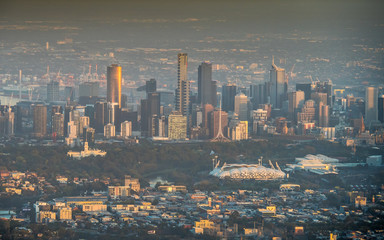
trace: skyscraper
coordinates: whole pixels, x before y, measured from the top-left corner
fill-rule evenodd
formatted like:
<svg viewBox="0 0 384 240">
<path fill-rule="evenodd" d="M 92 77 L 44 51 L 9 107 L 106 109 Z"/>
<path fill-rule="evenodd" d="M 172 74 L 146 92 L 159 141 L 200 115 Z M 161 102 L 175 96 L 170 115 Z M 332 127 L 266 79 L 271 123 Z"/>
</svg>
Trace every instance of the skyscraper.
<svg viewBox="0 0 384 240">
<path fill-rule="evenodd" d="M 311 100 L 311 94 L 312 90 L 311 83 L 296 83 L 296 91 L 303 91 L 305 95 L 305 101 L 309 100 L 310 98 Z"/>
<path fill-rule="evenodd" d="M 150 137 L 154 136 L 155 133 L 154 124 L 153 120 L 157 120 L 157 119 L 160 115 L 160 94 L 156 92 L 150 92 L 152 93 L 148 93 L 147 109 L 148 125 L 148 136 Z M 152 118 L 156 117 L 155 118 L 155 119 Z"/>
<path fill-rule="evenodd" d="M 148 81 L 146 81 L 146 85 L 145 86 L 147 95 L 149 93 L 156 92 L 157 88 L 157 83 L 155 79 L 151 79 Z"/>
<path fill-rule="evenodd" d="M 235 84 L 227 84 L 222 87 L 222 110 L 227 112 L 232 111 L 234 111 L 234 105 L 237 88 Z"/>
<path fill-rule="evenodd" d="M 116 64 L 112 64 L 112 65 L 107 67 L 107 101 L 111 103 L 118 103 L 119 107 L 121 107 L 121 99 L 122 81 L 121 66 L 120 66 Z"/>
<path fill-rule="evenodd" d="M 132 134 L 132 122 L 128 121 L 125 121 L 121 123 L 121 131 L 120 133 L 121 137 L 126 138 L 130 137 Z"/>
<path fill-rule="evenodd" d="M 182 140 L 186 139 L 187 135 L 187 117 L 180 114 L 181 113 L 176 112 L 169 115 L 168 120 L 168 138 L 171 140 Z"/>
<path fill-rule="evenodd" d="M 34 112 L 33 121 L 33 131 L 36 137 L 43 137 L 46 135 L 47 131 L 47 107 L 44 105 L 37 105 L 34 107 L 33 114 Z"/>
<path fill-rule="evenodd" d="M 378 120 L 382 122 L 380 123 L 384 123 L 384 95 L 381 95 L 378 99 Z"/>
<path fill-rule="evenodd" d="M 282 104 L 284 99 L 285 99 L 287 92 L 287 79 L 285 75 L 285 69 L 277 67 L 274 63 L 274 61 L 272 61 L 272 68 L 270 71 L 270 103 L 272 104 L 273 108 L 278 108 L 278 109 L 282 108 Z"/>
<path fill-rule="evenodd" d="M 94 108 L 95 114 L 95 129 L 97 133 L 103 133 L 104 131 L 104 127 L 108 122 L 108 110 L 107 103 L 105 102 L 97 102 L 95 105 L 95 110 Z"/>
<path fill-rule="evenodd" d="M 189 115 L 190 111 L 190 84 L 188 79 L 187 78 L 187 54 L 185 53 L 179 53 L 178 56 L 178 84 L 177 88 L 175 92 L 175 108 L 176 110 L 184 115 Z"/>
<path fill-rule="evenodd" d="M 288 110 L 289 113 L 294 113 L 297 109 L 302 107 L 304 104 L 305 96 L 305 92 L 303 91 L 295 91 L 297 92 L 292 92 L 288 94 L 289 105 Z"/>
<path fill-rule="evenodd" d="M 205 104 L 210 104 L 214 106 L 218 105 L 217 104 L 217 89 L 216 82 L 212 80 L 212 64 L 208 62 L 203 62 L 198 68 L 198 104 L 204 105 Z"/>
<path fill-rule="evenodd" d="M 365 103 L 365 124 L 368 126 L 373 122 L 378 120 L 378 92 L 377 88 L 373 87 L 368 87 L 366 88 Z"/>
<path fill-rule="evenodd" d="M 52 81 L 47 84 L 47 98 L 48 102 L 54 101 L 58 101 L 60 100 L 59 91 L 59 83 L 57 82 Z"/>
<path fill-rule="evenodd" d="M 60 113 L 55 113 L 52 117 L 52 134 L 56 134 L 56 136 L 60 137 L 64 136 L 64 114 Z"/>
<path fill-rule="evenodd" d="M 243 95 L 245 94 L 241 92 L 241 93 L 235 96 L 235 107 L 234 112 L 238 115 L 238 119 L 242 121 L 247 121 L 248 119 L 248 100 L 246 95 Z"/>
</svg>

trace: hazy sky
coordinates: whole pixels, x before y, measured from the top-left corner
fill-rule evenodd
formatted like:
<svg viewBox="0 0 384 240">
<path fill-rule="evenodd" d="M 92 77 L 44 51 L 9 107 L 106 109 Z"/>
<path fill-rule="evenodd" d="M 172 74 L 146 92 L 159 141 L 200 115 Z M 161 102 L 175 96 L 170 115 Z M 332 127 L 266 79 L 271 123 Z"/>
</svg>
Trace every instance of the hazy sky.
<svg viewBox="0 0 384 240">
<path fill-rule="evenodd" d="M 243 0 L 146 0 L 137 1 L 123 0 L 63 0 L 59 1 L 53 0 L 1 0 L 0 5 L 0 15 L 3 20 L 22 20 L 48 20 L 74 22 L 90 20 L 105 21 L 117 21 L 123 19 L 154 19 L 205 18 L 213 20 L 225 20 L 233 23 L 242 24 L 263 23 L 267 25 L 290 25 L 306 23 L 311 23 L 315 27 L 324 27 L 329 23 L 345 25 L 360 25 L 364 27 L 374 24 L 384 24 L 383 19 L 384 1 L 380 0 L 282 0 L 251 0 L 247 1 Z"/>
</svg>

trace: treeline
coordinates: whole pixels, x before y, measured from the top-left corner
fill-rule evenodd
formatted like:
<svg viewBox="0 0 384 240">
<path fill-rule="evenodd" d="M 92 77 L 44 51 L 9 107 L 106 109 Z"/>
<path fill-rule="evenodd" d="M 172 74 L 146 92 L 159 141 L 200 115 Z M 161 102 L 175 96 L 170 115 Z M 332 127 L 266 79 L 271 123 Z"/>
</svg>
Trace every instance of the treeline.
<svg viewBox="0 0 384 240">
<path fill-rule="evenodd" d="M 127 174 L 146 180 L 161 176 L 178 184 L 191 184 L 198 181 L 212 169 L 212 160 L 211 151 L 217 153 L 222 163 L 248 162 L 257 163 L 257 159 L 263 155 L 265 165 L 270 158 L 273 162 L 277 162 L 282 166 L 293 161 L 295 157 L 320 153 L 328 155 L 332 153 L 340 156 L 348 156 L 351 150 L 340 145 L 326 142 L 320 142 L 296 145 L 287 140 L 270 139 L 266 141 L 247 141 L 224 143 L 214 143 L 208 142 L 183 144 L 153 143 L 144 141 L 140 144 L 134 145 L 107 144 L 96 147 L 107 151 L 107 156 L 103 158 L 99 157 L 89 157 L 78 161 L 67 157 L 68 147 L 64 146 L 52 147 L 39 147 L 15 146 L 1 148 L 0 152 L 7 153 L 0 156 L 0 167 L 8 170 L 31 171 L 52 180 L 58 175 L 63 175 L 68 177 L 93 178 L 102 178 L 121 179 Z"/>
</svg>

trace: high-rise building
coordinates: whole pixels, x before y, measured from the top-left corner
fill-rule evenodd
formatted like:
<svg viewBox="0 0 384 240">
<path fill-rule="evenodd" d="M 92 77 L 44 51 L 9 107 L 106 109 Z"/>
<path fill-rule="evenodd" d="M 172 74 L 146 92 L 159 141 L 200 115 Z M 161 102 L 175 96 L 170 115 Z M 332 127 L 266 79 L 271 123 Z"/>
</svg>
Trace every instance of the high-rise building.
<svg viewBox="0 0 384 240">
<path fill-rule="evenodd" d="M 111 138 L 115 137 L 115 126 L 113 124 L 109 123 L 108 124 L 104 126 L 104 137 L 108 139 Z"/>
<path fill-rule="evenodd" d="M 282 108 L 283 101 L 285 100 L 287 92 L 287 86 L 288 84 L 287 79 L 285 75 L 285 69 L 277 67 L 274 63 L 274 61 L 272 61 L 272 68 L 270 71 L 270 103 L 272 104 L 273 108 L 280 109 Z"/>
<path fill-rule="evenodd" d="M 216 81 L 212 81 L 212 64 L 208 62 L 203 62 L 198 68 L 198 104 L 202 105 L 206 104 L 210 104 L 214 106 L 218 105 L 217 104 L 217 88 Z"/>
<path fill-rule="evenodd" d="M 319 106 L 319 104 L 321 101 L 324 105 L 328 105 L 328 97 L 327 93 L 319 92 L 314 92 L 312 93 L 311 94 L 311 99 L 315 101 L 316 105 Z"/>
<path fill-rule="evenodd" d="M 321 82 L 316 82 L 316 85 L 315 83 L 313 91 L 319 93 L 323 93 L 327 94 L 327 103 L 323 102 L 325 104 L 330 106 L 331 108 L 333 105 L 333 85 L 331 80 L 327 80 L 329 81 Z"/>
<path fill-rule="evenodd" d="M 121 123 L 121 131 L 120 133 L 121 137 L 126 138 L 130 137 L 131 135 L 132 137 L 132 122 L 128 121 L 125 121 Z"/>
<path fill-rule="evenodd" d="M 248 101 L 247 96 L 243 93 L 241 91 L 241 93 L 235 96 L 235 107 L 234 112 L 238 115 L 238 119 L 242 121 L 247 121 L 248 119 Z"/>
<path fill-rule="evenodd" d="M 148 81 L 146 81 L 145 89 L 147 94 L 150 93 L 156 92 L 157 88 L 157 83 L 155 79 L 151 79 Z"/>
<path fill-rule="evenodd" d="M 54 134 L 58 137 L 63 137 L 64 135 L 64 114 L 60 113 L 55 113 L 52 117 L 52 134 Z"/>
<path fill-rule="evenodd" d="M 246 121 L 232 120 L 229 125 L 229 134 L 228 134 L 230 139 L 236 141 L 243 140 L 247 140 L 248 138 L 248 121 Z"/>
<path fill-rule="evenodd" d="M 187 135 L 187 117 L 177 112 L 174 112 L 168 116 L 168 138 L 172 140 L 182 140 L 186 139 Z"/>
<path fill-rule="evenodd" d="M 378 99 L 378 120 L 382 123 L 384 123 L 384 95 L 381 95 Z"/>
<path fill-rule="evenodd" d="M 81 116 L 79 122 L 80 120 L 80 122 L 79 126 L 80 124 L 79 136 L 83 136 L 84 128 L 85 128 L 89 127 L 90 123 L 90 120 L 88 116 Z"/>
<path fill-rule="evenodd" d="M 369 127 L 371 123 L 378 120 L 378 92 L 377 88 L 373 87 L 368 87 L 366 88 L 365 101 L 365 124 Z"/>
<path fill-rule="evenodd" d="M 90 127 L 87 127 L 85 131 L 83 133 L 83 140 L 84 142 L 88 142 L 88 144 L 92 146 L 94 144 L 95 140 L 95 129 Z"/>
<path fill-rule="evenodd" d="M 297 122 L 308 123 L 312 123 L 315 121 L 316 113 L 315 103 L 313 100 L 309 100 L 305 102 L 303 107 L 301 108 L 301 112 L 297 113 Z"/>
<path fill-rule="evenodd" d="M 288 95 L 288 99 L 289 103 L 288 112 L 291 113 L 295 113 L 296 110 L 300 108 L 304 105 L 305 97 L 305 92 L 300 90 L 295 92 L 290 92 Z"/>
<path fill-rule="evenodd" d="M 119 107 L 121 107 L 122 79 L 122 77 L 121 66 L 120 66 L 116 64 L 112 64 L 112 65 L 107 67 L 107 101 L 110 103 L 118 103 Z"/>
<path fill-rule="evenodd" d="M 324 105 L 320 104 L 322 106 L 319 106 L 319 110 L 321 113 L 319 117 L 319 127 L 329 127 L 329 107 L 328 105 Z"/>
<path fill-rule="evenodd" d="M 234 112 L 235 98 L 237 92 L 237 88 L 235 84 L 227 84 L 222 87 L 222 107 L 223 111 L 229 112 L 230 111 Z"/>
<path fill-rule="evenodd" d="M 79 97 L 98 97 L 99 95 L 99 83 L 97 82 L 84 82 L 79 85 Z"/>
<path fill-rule="evenodd" d="M 160 94 L 156 92 L 151 92 L 153 93 L 148 93 L 148 113 L 149 121 L 148 119 L 149 124 L 148 129 L 150 130 L 149 133 L 149 137 L 153 136 L 154 132 L 151 130 L 155 127 L 153 127 L 153 122 L 152 120 L 154 116 L 159 117 L 160 115 Z"/>
<path fill-rule="evenodd" d="M 249 95 L 251 99 L 252 105 L 253 103 L 253 108 L 254 110 L 258 109 L 259 104 L 262 104 L 267 103 L 268 100 L 267 99 L 269 95 L 266 90 L 267 86 L 266 88 L 267 83 L 268 85 L 270 84 L 266 82 L 266 83 L 254 85 L 250 85 L 250 88 Z"/>
<path fill-rule="evenodd" d="M 60 99 L 59 92 L 59 83 L 57 82 L 52 81 L 47 84 L 47 98 L 48 102 L 57 101 L 61 100 Z"/>
<path fill-rule="evenodd" d="M 108 122 L 109 119 L 107 103 L 105 102 L 96 102 L 95 107 L 95 129 L 97 133 L 103 133 L 104 131 L 104 127 Z"/>
<path fill-rule="evenodd" d="M 303 91 L 305 96 L 305 101 L 307 101 L 307 100 L 311 99 L 312 85 L 311 83 L 296 83 L 296 91 Z"/>
<path fill-rule="evenodd" d="M 68 132 L 67 135 L 69 139 L 76 139 L 78 136 L 78 124 L 73 121 L 69 121 L 68 123 L 68 127 L 67 128 Z"/>
<path fill-rule="evenodd" d="M 187 77 L 187 54 L 185 53 L 179 53 L 178 56 L 178 84 L 177 88 L 175 92 L 175 109 L 183 115 L 189 115 L 190 113 L 190 83 Z"/>
<path fill-rule="evenodd" d="M 69 103 L 74 101 L 75 92 L 73 87 L 65 87 L 64 92 L 65 98 L 64 100 Z"/>
<path fill-rule="evenodd" d="M 35 136 L 38 137 L 44 137 L 47 133 L 47 107 L 44 105 L 37 105 L 34 107 L 33 114 L 34 112 L 33 119 L 33 131 Z"/>
</svg>

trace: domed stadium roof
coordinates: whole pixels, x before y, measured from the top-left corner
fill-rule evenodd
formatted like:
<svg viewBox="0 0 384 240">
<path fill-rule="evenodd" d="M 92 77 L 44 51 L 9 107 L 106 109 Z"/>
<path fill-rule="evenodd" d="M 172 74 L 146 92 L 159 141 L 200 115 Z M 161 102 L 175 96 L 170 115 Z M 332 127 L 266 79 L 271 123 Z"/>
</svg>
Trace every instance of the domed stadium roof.
<svg viewBox="0 0 384 240">
<path fill-rule="evenodd" d="M 286 177 L 286 175 L 283 171 L 276 169 L 271 168 L 267 168 L 261 165 L 257 164 L 225 164 L 221 167 L 217 167 L 208 174 L 217 177 L 221 179 L 227 178 L 234 179 L 247 179 L 264 180 L 268 180 L 281 179 Z"/>
</svg>

